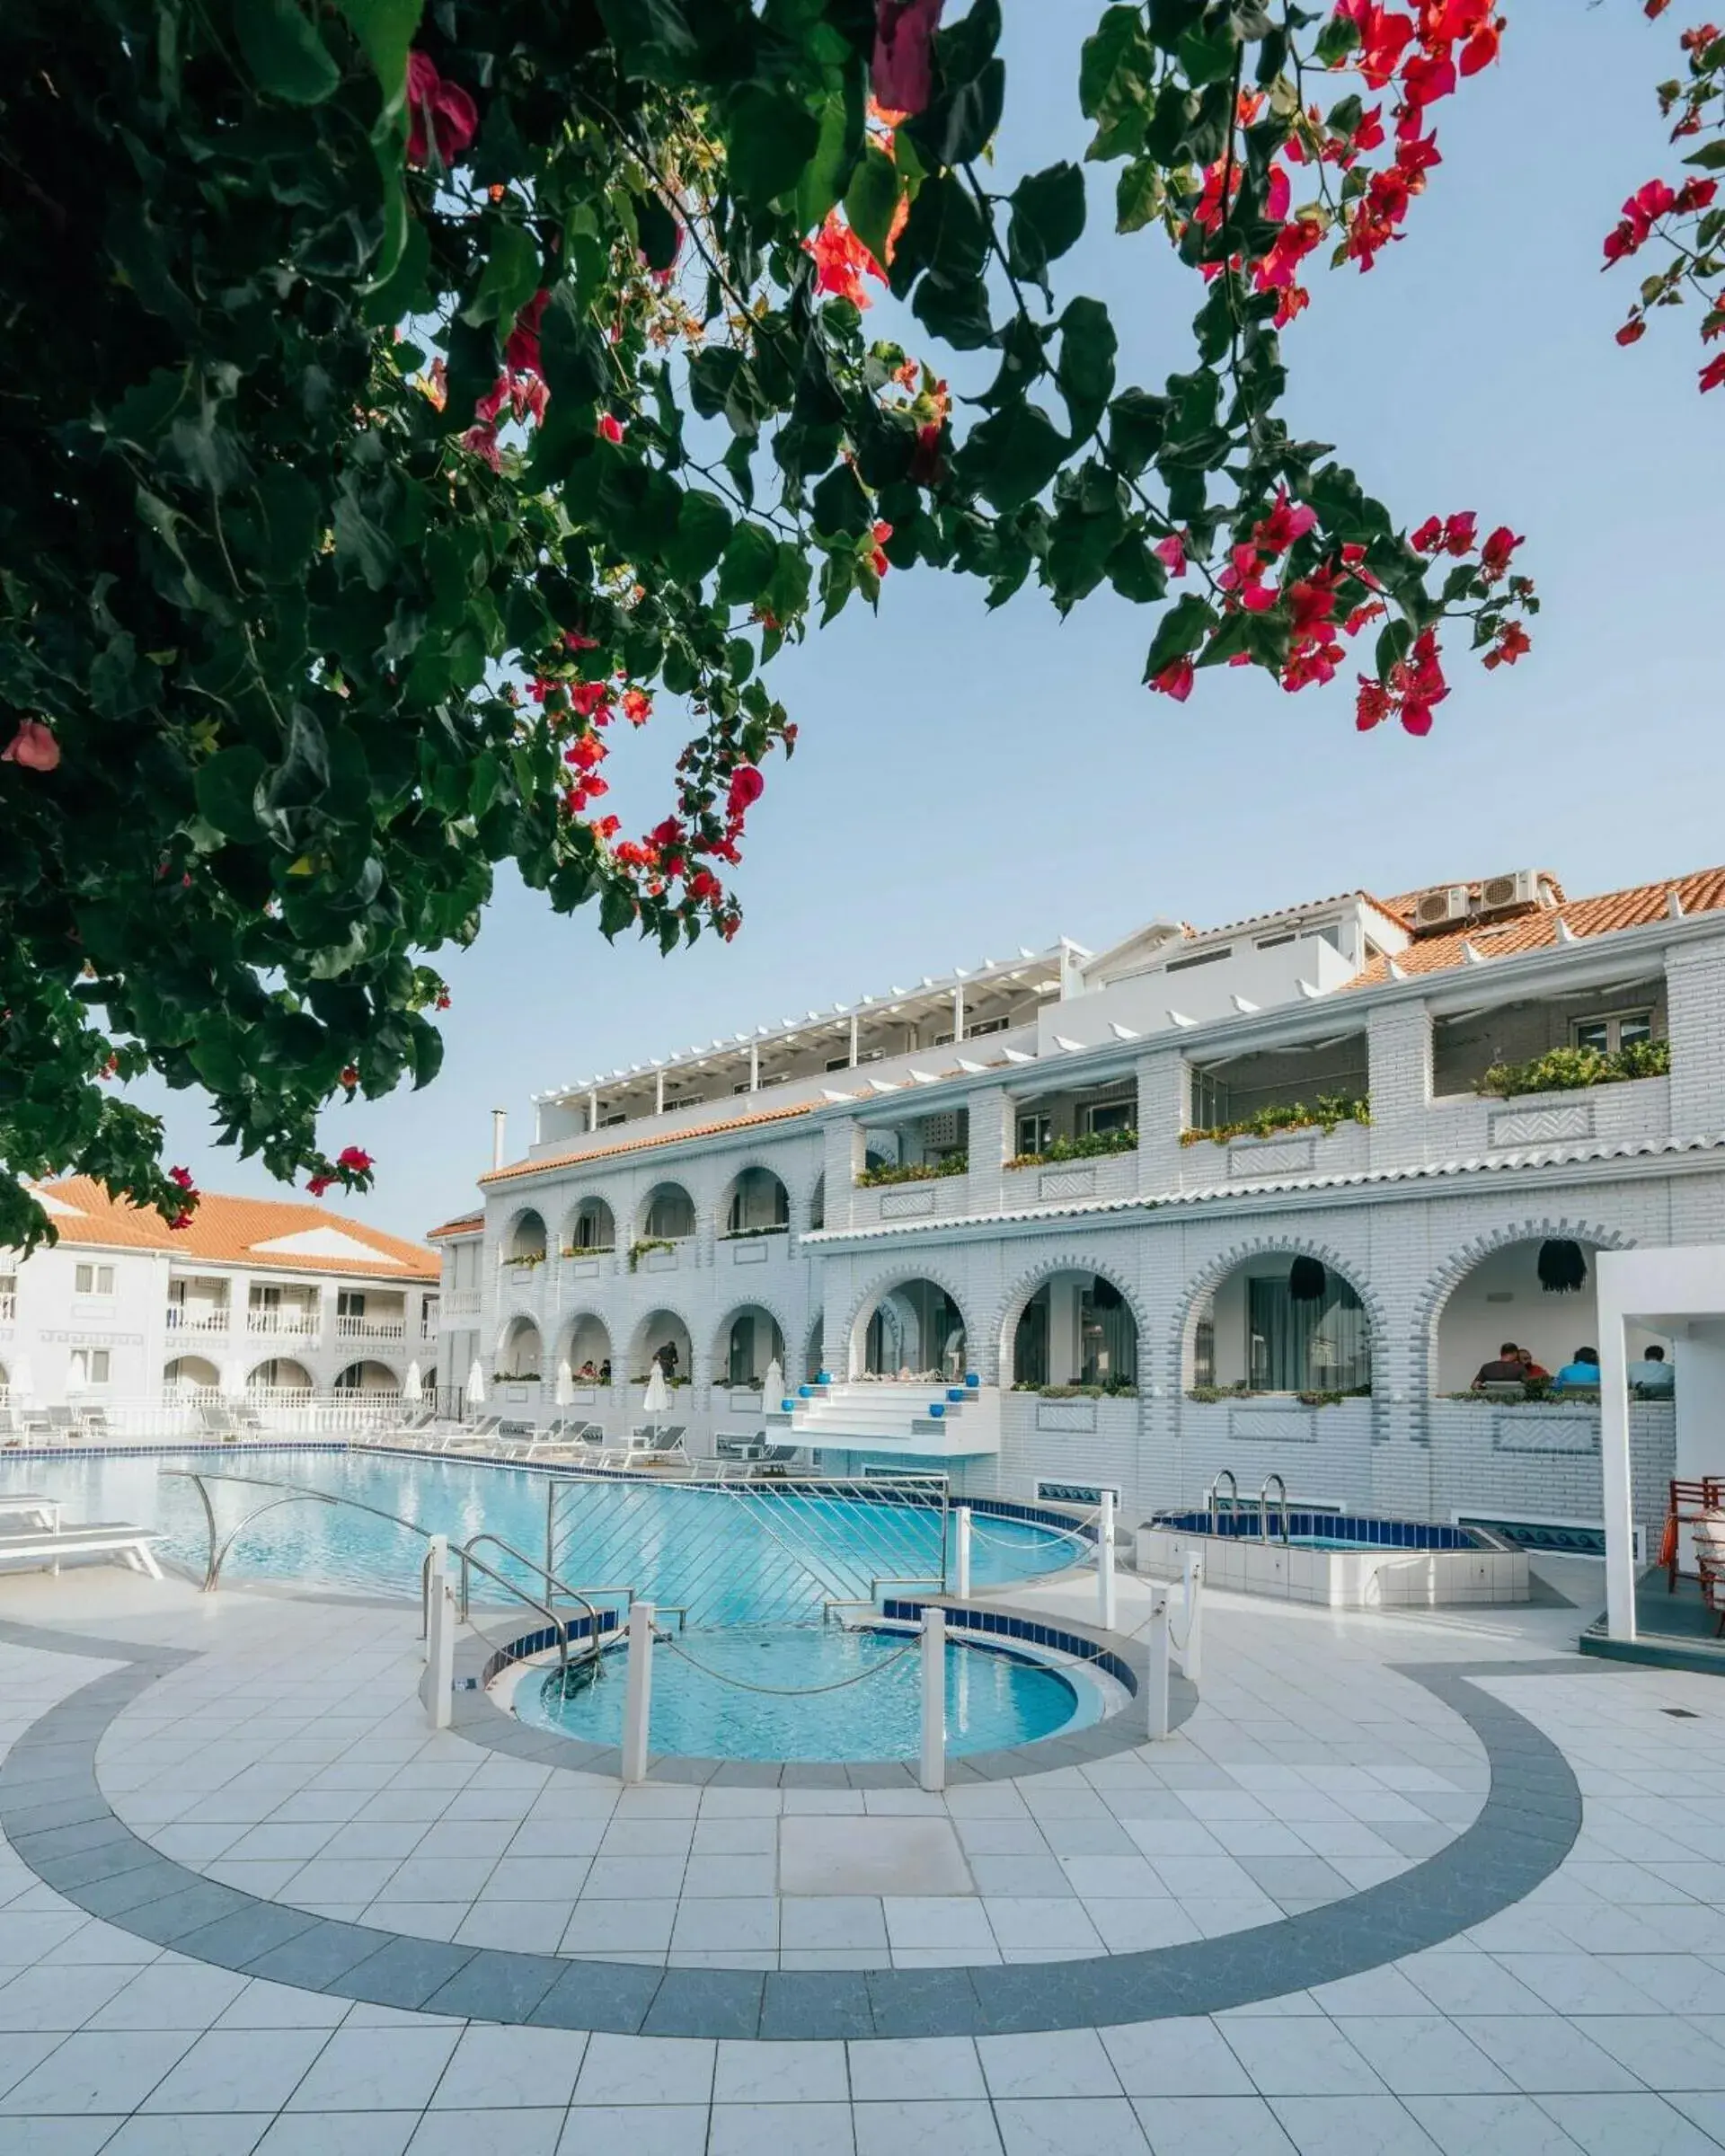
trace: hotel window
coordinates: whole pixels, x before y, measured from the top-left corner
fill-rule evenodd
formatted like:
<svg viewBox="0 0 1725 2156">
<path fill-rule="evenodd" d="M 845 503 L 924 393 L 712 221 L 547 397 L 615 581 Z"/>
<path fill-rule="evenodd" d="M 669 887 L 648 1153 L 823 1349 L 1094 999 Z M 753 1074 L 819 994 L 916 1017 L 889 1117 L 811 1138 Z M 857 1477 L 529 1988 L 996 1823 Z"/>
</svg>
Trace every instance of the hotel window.
<svg viewBox="0 0 1725 2156">
<path fill-rule="evenodd" d="M 81 1263 L 75 1267 L 75 1291 L 78 1296 L 111 1296 L 115 1290 L 115 1272 L 112 1265 L 95 1265 Z"/>
<path fill-rule="evenodd" d="M 1085 1135 L 1097 1135 L 1131 1127 L 1133 1114 L 1133 1103 L 1125 1100 L 1089 1104 L 1082 1110 L 1083 1127 Z"/>
<path fill-rule="evenodd" d="M 1017 1117 L 1017 1152 L 1021 1154 L 1045 1152 L 1052 1142 L 1053 1126 L 1051 1114 L 1044 1113 L 1024 1113 Z"/>
<path fill-rule="evenodd" d="M 1571 1021 L 1571 1044 L 1578 1048 L 1591 1048 L 1608 1055 L 1653 1038 L 1653 1014 L 1650 1009 L 1642 1009 Z"/>
<path fill-rule="evenodd" d="M 72 1351 L 70 1358 L 70 1377 L 78 1386 L 106 1385 L 110 1378 L 110 1352 L 104 1349 L 76 1348 Z"/>
<path fill-rule="evenodd" d="M 362 1291 L 339 1290 L 338 1294 L 338 1316 L 341 1318 L 364 1319 L 366 1312 L 366 1295 Z"/>
</svg>

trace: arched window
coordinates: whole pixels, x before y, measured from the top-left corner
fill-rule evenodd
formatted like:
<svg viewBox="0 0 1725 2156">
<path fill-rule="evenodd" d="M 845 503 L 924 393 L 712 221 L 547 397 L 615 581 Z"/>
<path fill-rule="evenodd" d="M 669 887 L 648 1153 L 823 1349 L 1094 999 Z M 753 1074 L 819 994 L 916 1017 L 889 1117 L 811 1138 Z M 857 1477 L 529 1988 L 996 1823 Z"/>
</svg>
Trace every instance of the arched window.
<svg viewBox="0 0 1725 2156">
<path fill-rule="evenodd" d="M 687 1191 L 679 1184 L 666 1181 L 652 1188 L 642 1201 L 639 1217 L 639 1233 L 641 1240 L 677 1241 L 694 1235 L 696 1222 L 694 1206 Z"/>
<path fill-rule="evenodd" d="M 1059 1272 L 1043 1282 L 1028 1299 L 1016 1323 L 1013 1345 L 1013 1375 L 1015 1384 L 1030 1387 L 1077 1384 L 1123 1393 L 1136 1391 L 1137 1377 L 1137 1335 L 1132 1310 L 1119 1288 L 1103 1276 L 1077 1270 Z"/>
<path fill-rule="evenodd" d="M 967 1340 L 964 1315 L 942 1287 L 924 1278 L 910 1278 L 884 1291 L 862 1324 L 861 1366 L 867 1374 L 886 1377 L 937 1377 L 949 1382 L 965 1374 Z"/>
<path fill-rule="evenodd" d="M 1187 1359 L 1185 1383 L 1263 1392 L 1367 1392 L 1371 1383 L 1371 1343 L 1368 1314 L 1352 1282 L 1314 1255 L 1281 1251 L 1255 1254 L 1230 1270 L 1203 1298 L 1195 1314 Z"/>
<path fill-rule="evenodd" d="M 530 1208 L 517 1215 L 503 1246 L 502 1261 L 505 1266 L 528 1271 L 544 1262 L 547 1250 L 545 1224 L 539 1213 Z"/>
<path fill-rule="evenodd" d="M 763 1307 L 750 1304 L 731 1312 L 719 1328 L 719 1367 L 727 1383 L 738 1387 L 753 1387 L 761 1384 L 770 1363 L 778 1363 L 782 1378 L 784 1374 L 785 1342 L 777 1321 Z"/>
<path fill-rule="evenodd" d="M 656 1363 L 662 1370 L 668 1383 L 677 1384 L 691 1382 L 694 1362 L 692 1342 L 686 1323 L 677 1313 L 661 1309 L 650 1312 L 637 1327 L 632 1341 L 628 1377 L 631 1383 L 646 1383 Z"/>
<path fill-rule="evenodd" d="M 789 1224 L 789 1199 L 785 1186 L 775 1173 L 756 1165 L 742 1170 L 730 1185 L 725 1210 L 726 1233 L 730 1237 L 752 1236 L 785 1230 Z"/>
<path fill-rule="evenodd" d="M 528 1318 L 517 1317 L 509 1325 L 498 1351 L 495 1375 L 500 1382 L 509 1379 L 534 1380 L 542 1375 L 543 1345 L 538 1327 Z"/>
<path fill-rule="evenodd" d="M 610 1206 L 602 1198 L 590 1196 L 582 1200 L 569 1218 L 562 1254 L 567 1257 L 612 1251 L 615 1246 L 615 1218 Z"/>
</svg>

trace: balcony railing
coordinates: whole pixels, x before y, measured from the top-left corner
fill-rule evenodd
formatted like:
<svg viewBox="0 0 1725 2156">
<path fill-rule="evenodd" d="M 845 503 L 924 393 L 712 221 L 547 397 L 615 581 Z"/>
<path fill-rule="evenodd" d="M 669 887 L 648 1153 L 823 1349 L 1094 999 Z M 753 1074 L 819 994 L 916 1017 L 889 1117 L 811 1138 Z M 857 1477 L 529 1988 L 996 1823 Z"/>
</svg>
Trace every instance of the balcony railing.
<svg viewBox="0 0 1725 2156">
<path fill-rule="evenodd" d="M 247 1312 L 247 1332 L 254 1336 L 282 1337 L 307 1339 L 315 1338 L 321 1330 L 320 1314 L 316 1310 L 282 1307 L 278 1309 L 252 1308 Z"/>
<path fill-rule="evenodd" d="M 15 1316 L 15 1296 L 13 1293 L 0 1294 L 0 1322 L 12 1322 Z"/>
<path fill-rule="evenodd" d="M 403 1319 L 376 1319 L 361 1316 L 340 1315 L 336 1321 L 337 1337 L 343 1339 L 371 1340 L 400 1340 L 405 1338 L 405 1322 Z"/>
<path fill-rule="evenodd" d="M 207 1333 L 227 1332 L 230 1323 L 230 1312 L 225 1308 L 207 1308 L 169 1304 L 166 1315 L 167 1330 Z"/>
</svg>

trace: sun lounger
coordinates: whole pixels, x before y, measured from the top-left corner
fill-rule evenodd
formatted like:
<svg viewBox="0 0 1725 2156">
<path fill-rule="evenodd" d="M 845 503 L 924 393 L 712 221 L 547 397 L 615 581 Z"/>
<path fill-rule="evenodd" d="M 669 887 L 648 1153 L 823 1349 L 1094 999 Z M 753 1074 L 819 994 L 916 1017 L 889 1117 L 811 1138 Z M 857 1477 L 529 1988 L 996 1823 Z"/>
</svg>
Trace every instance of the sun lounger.
<svg viewBox="0 0 1725 2156">
<path fill-rule="evenodd" d="M 0 1533 L 29 1532 L 53 1533 L 58 1530 L 62 1507 L 59 1500 L 31 1492 L 9 1492 L 0 1496 Z M 16 1526 L 5 1524 L 13 1522 L 21 1523 Z"/>
<path fill-rule="evenodd" d="M 75 1557 L 117 1557 L 132 1569 L 159 1580 L 163 1576 L 154 1553 L 154 1545 L 164 1538 L 159 1531 L 142 1529 L 125 1522 L 76 1524 L 62 1527 L 58 1532 L 28 1531 L 0 1534 L 0 1567 L 18 1566 L 58 1571 L 64 1560 Z"/>
</svg>

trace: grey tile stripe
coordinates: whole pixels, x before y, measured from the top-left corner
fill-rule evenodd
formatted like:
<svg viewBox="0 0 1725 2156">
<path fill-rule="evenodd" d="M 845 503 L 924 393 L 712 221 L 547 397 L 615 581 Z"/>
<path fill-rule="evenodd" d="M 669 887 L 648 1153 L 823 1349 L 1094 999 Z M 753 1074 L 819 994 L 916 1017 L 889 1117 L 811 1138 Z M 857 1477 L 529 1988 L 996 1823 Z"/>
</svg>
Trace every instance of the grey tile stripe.
<svg viewBox="0 0 1725 2156">
<path fill-rule="evenodd" d="M 1561 1863 L 1581 1826 L 1581 1793 L 1562 1754 L 1533 1723 L 1469 1681 L 1475 1676 L 1587 1674 L 1610 1666 L 1577 1659 L 1396 1666 L 1472 1727 L 1491 1763 L 1491 1787 L 1476 1821 L 1442 1851 L 1381 1886 L 1279 1922 L 1189 1944 L 1075 1961 L 919 1970 L 750 1972 L 645 1966 L 456 1946 L 309 1914 L 201 1878 L 134 1834 L 106 1804 L 94 1772 L 97 1745 L 116 1715 L 187 1655 L 79 1639 L 65 1650 L 127 1661 L 48 1710 L 15 1741 L 0 1772 L 0 1829 L 36 1876 L 76 1906 L 133 1934 L 229 1970 L 356 2001 L 490 2021 L 649 2035 L 775 2039 L 856 2038 L 1050 2031 L 1205 2014 L 1338 1980 L 1440 1943 L 1523 1898 Z M 52 1631 L 6 1625 L 6 1639 L 51 1650 L 64 1644 Z"/>
</svg>

